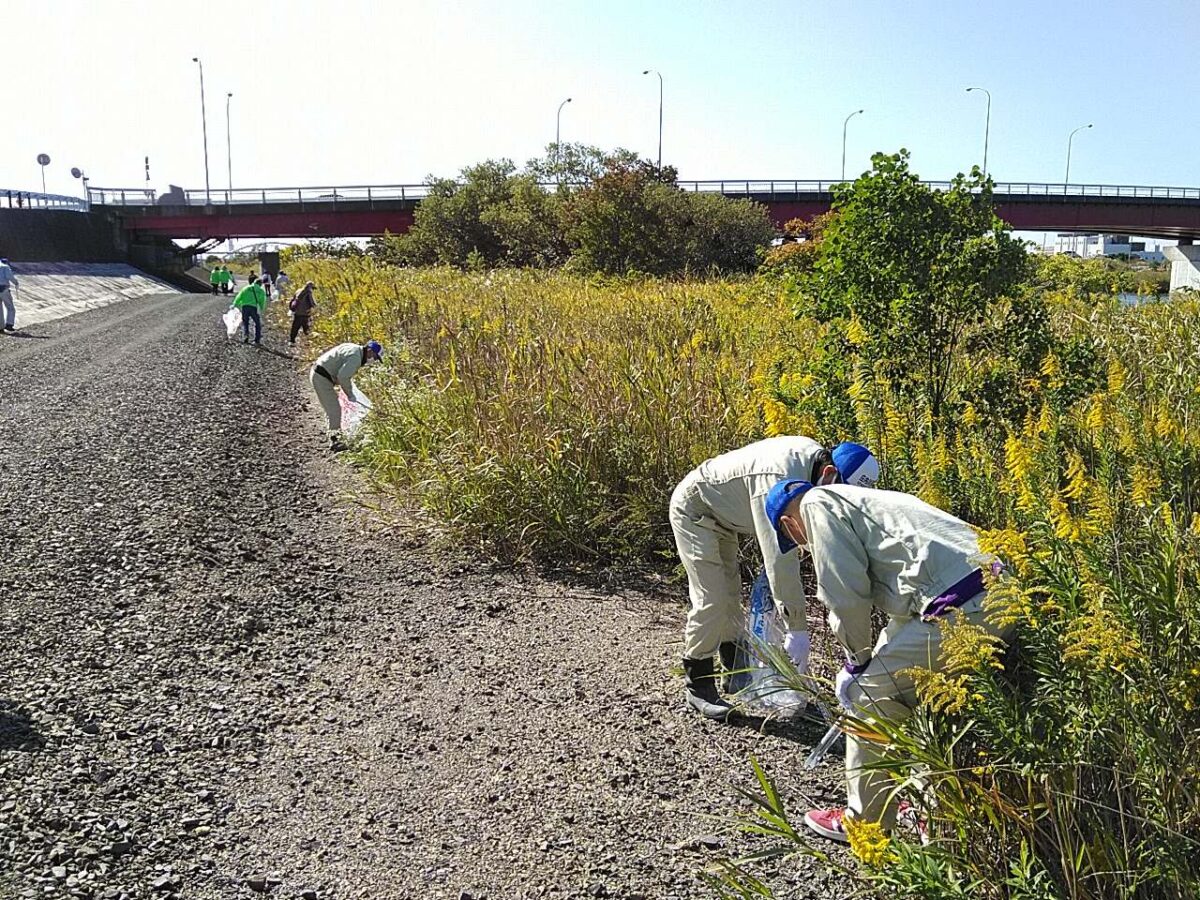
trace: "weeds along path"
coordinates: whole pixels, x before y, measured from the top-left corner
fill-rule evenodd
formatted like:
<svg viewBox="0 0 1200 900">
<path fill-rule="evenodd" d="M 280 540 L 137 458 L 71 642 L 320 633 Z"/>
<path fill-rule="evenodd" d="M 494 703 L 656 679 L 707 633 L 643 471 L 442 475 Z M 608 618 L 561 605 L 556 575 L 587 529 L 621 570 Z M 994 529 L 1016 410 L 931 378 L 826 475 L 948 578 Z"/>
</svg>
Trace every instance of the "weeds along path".
<svg viewBox="0 0 1200 900">
<path fill-rule="evenodd" d="M 799 767 L 819 728 L 721 727 L 684 715 L 674 674 L 682 605 L 629 590 L 600 593 L 485 565 L 439 542 L 419 518 L 378 503 L 354 471 L 324 454 L 318 413 L 275 331 L 262 351 L 225 341 L 217 321 L 225 301 L 179 295 L 120 304 L 30 329 L 36 338 L 4 338 L 0 351 L 0 897 L 193 898 L 255 896 L 338 898 L 696 897 L 710 894 L 696 876 L 705 862 L 742 846 L 715 820 L 737 808 L 732 783 L 748 784 L 750 754 L 761 760 L 794 803 L 838 799 L 836 761 L 814 778 Z M 781 896 L 826 897 L 842 889 L 809 860 L 780 875 Z"/>
</svg>

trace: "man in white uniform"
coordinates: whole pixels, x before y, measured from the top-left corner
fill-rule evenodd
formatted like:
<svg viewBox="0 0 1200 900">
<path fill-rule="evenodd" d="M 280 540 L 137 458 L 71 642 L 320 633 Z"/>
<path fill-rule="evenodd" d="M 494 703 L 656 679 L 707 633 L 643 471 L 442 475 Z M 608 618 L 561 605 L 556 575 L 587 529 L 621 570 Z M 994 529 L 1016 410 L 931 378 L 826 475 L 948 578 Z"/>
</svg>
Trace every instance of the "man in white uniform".
<svg viewBox="0 0 1200 900">
<path fill-rule="evenodd" d="M 3 313 L 3 331 L 10 333 L 15 331 L 15 306 L 12 294 L 12 288 L 20 286 L 18 280 L 9 264 L 8 259 L 0 259 L 0 307 Z"/>
<path fill-rule="evenodd" d="M 685 698 L 688 706 L 707 718 L 724 719 L 733 708 L 720 694 L 715 680 L 713 654 L 720 651 L 726 671 L 733 667 L 738 642 L 746 632 L 738 555 L 740 535 L 755 535 L 764 560 L 769 586 L 786 625 L 785 647 L 800 671 L 807 667 L 809 644 L 798 556 L 781 549 L 763 503 L 768 492 L 780 479 L 801 478 L 826 483 L 842 480 L 872 486 L 878 478 L 878 463 L 865 447 L 847 442 L 829 451 L 812 439 L 794 435 L 765 439 L 706 461 L 684 478 L 672 494 L 669 515 L 679 555 L 688 576 L 690 603 L 684 642 Z"/>
<path fill-rule="evenodd" d="M 353 378 L 360 368 L 373 361 L 382 359 L 383 348 L 379 342 L 373 339 L 362 345 L 351 342 L 340 344 L 328 350 L 317 359 L 310 372 L 310 382 L 327 417 L 330 436 L 330 448 L 335 451 L 345 449 L 341 434 L 342 409 L 336 392 L 339 386 L 350 402 L 359 402 L 354 392 Z"/>
<path fill-rule="evenodd" d="M 903 721 L 917 704 L 914 682 L 905 670 L 913 668 L 939 669 L 942 633 L 938 621 L 949 612 L 1002 638 L 1006 635 L 986 621 L 982 608 L 985 594 L 981 564 L 990 566 L 994 560 L 981 558 L 975 530 L 967 523 L 908 494 L 840 485 L 815 487 L 807 481 L 782 481 L 770 490 L 766 506 L 782 547 L 808 546 L 817 577 L 817 597 L 827 608 L 829 625 L 846 654 L 846 665 L 835 681 L 838 700 L 847 711 L 861 717 Z M 887 774 L 869 767 L 880 758 L 876 745 L 847 733 L 846 765 L 848 800 L 847 807 L 808 811 L 805 824 L 823 837 L 846 842 L 845 819 L 881 822 L 890 829 L 895 823 L 896 808 L 887 798 L 894 784 Z M 876 642 L 872 635 L 872 608 L 884 611 L 890 620 Z"/>
</svg>

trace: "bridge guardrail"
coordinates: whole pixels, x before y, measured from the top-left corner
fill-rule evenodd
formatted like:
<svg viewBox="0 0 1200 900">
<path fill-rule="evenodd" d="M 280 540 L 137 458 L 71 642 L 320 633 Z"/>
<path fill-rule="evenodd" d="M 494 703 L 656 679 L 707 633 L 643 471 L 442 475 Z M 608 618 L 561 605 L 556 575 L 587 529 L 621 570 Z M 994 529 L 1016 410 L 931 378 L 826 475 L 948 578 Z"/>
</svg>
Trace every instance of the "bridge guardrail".
<svg viewBox="0 0 1200 900">
<path fill-rule="evenodd" d="M 62 195 L 5 189 L 0 187 L 0 208 L 21 209 L 55 209 L 86 212 L 89 205 L 85 199 L 68 195 Z"/>
<path fill-rule="evenodd" d="M 160 206 L 218 206 L 322 203 L 400 201 L 420 200 L 429 195 L 431 188 L 428 184 L 329 186 L 221 189 L 214 190 L 192 189 L 159 197 L 153 191 L 142 188 L 118 188 L 88 187 L 88 200 L 95 205 L 133 207 Z M 1158 186 L 1013 182 L 1001 182 L 994 185 L 994 195 L 1032 197 L 1166 199 L 1200 200 L 1200 188 Z M 768 180 L 739 179 L 678 181 L 677 186 L 684 191 L 720 193 L 726 196 L 762 197 L 791 196 L 802 194 L 825 194 L 844 182 L 837 180 Z M 67 208 L 86 208 L 86 203 L 78 198 L 59 197 Z M 931 188 L 947 191 L 953 183 L 949 181 L 922 181 Z M 556 188 L 558 183 L 546 183 L 545 188 Z"/>
</svg>

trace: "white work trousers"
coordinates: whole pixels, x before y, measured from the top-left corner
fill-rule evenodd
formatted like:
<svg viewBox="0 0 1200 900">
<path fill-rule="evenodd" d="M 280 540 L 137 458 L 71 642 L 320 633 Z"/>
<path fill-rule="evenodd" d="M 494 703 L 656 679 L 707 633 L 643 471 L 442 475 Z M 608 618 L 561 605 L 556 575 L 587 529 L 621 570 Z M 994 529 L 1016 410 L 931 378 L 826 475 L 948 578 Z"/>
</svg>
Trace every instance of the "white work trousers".
<svg viewBox="0 0 1200 900">
<path fill-rule="evenodd" d="M 703 506 L 684 481 L 672 496 L 669 514 L 679 556 L 688 576 L 690 605 L 685 631 L 683 656 L 688 659 L 700 659 L 712 656 L 722 642 L 737 640 L 744 633 L 745 617 L 741 600 L 741 578 L 739 566 L 739 539 L 737 534 L 725 528 L 704 512 Z"/>
<path fill-rule="evenodd" d="M 938 669 L 943 634 L 937 620 L 927 621 L 914 617 L 909 619 L 892 619 L 881 634 L 870 663 L 852 684 L 849 696 L 859 715 L 867 719 L 876 716 L 897 723 L 907 719 L 918 703 L 913 679 L 904 671 L 911 668 Z M 896 802 L 889 802 L 889 795 L 898 783 L 888 772 L 870 768 L 882 758 L 880 745 L 847 733 L 846 763 L 847 808 L 852 818 L 880 822 L 888 829 L 895 824 Z M 990 633 L 1005 638 L 1006 634 L 986 621 L 982 608 L 986 593 L 980 593 L 960 608 L 961 615 L 952 611 L 953 621 L 963 621 L 982 626 Z"/>
<path fill-rule="evenodd" d="M 3 310 L 3 323 L 4 327 L 15 327 L 15 307 L 11 287 L 5 287 L 0 293 L 0 304 Z"/>
<path fill-rule="evenodd" d="M 317 372 L 314 367 L 310 372 L 310 382 L 326 415 L 330 432 L 337 432 L 341 431 L 342 411 L 337 388 L 330 380 Z"/>
</svg>

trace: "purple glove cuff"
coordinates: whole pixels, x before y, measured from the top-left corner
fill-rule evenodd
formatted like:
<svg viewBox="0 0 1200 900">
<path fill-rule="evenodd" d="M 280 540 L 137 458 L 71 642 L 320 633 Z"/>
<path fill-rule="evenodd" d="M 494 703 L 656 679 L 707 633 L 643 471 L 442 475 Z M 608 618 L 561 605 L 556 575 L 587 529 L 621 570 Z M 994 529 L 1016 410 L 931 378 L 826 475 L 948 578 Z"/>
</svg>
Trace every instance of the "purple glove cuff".
<svg viewBox="0 0 1200 900">
<path fill-rule="evenodd" d="M 857 665 L 849 661 L 846 663 L 844 668 L 847 673 L 853 676 L 860 674 L 869 666 L 869 659 L 868 661 Z"/>
</svg>

